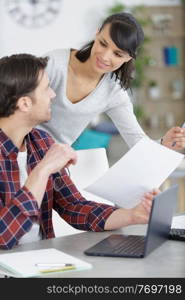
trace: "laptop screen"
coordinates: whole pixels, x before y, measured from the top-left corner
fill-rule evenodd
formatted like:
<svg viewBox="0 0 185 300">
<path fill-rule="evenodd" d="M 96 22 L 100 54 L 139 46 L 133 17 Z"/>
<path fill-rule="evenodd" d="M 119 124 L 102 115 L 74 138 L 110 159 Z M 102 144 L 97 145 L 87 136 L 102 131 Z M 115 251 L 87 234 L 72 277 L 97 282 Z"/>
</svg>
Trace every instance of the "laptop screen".
<svg viewBox="0 0 185 300">
<path fill-rule="evenodd" d="M 173 214 L 177 204 L 177 195 L 178 187 L 179 186 L 175 185 L 170 188 L 162 193 L 157 195 L 154 200 L 152 206 L 147 232 L 144 252 L 144 256 L 147 255 L 156 248 L 160 246 L 168 237 L 170 231 Z"/>
</svg>

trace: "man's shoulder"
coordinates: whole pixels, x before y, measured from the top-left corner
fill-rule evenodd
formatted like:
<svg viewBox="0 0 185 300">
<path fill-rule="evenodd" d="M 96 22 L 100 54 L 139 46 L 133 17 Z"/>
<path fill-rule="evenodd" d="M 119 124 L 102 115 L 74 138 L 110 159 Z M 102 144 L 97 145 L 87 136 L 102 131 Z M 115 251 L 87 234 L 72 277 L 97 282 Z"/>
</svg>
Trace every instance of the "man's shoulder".
<svg viewBox="0 0 185 300">
<path fill-rule="evenodd" d="M 45 131 L 37 128 L 33 128 L 29 134 L 29 135 L 31 138 L 31 140 L 36 142 L 40 144 L 41 144 L 41 146 L 45 146 L 49 148 L 54 142 L 53 138 Z M 44 145 L 43 144 L 44 142 Z"/>
</svg>

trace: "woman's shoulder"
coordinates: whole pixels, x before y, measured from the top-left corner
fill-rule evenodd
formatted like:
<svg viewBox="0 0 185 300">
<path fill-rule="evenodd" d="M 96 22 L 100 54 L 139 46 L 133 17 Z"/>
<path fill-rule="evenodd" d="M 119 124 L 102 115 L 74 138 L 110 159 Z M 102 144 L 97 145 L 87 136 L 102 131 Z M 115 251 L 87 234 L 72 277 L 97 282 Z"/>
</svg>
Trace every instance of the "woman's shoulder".
<svg viewBox="0 0 185 300">
<path fill-rule="evenodd" d="M 60 49 L 56 49 L 46 52 L 45 55 L 46 56 L 54 58 L 58 58 L 62 57 L 66 55 L 69 55 L 70 51 L 70 49 L 68 48 L 58 48 Z"/>
<path fill-rule="evenodd" d="M 108 107 L 114 107 L 120 105 L 130 104 L 130 98 L 127 91 L 123 88 L 121 86 L 118 79 L 117 81 L 116 78 L 117 77 L 110 75 L 112 74 L 107 74 L 107 75 L 104 82 L 104 90 L 107 95 L 106 99 L 108 100 L 107 103 Z"/>
<path fill-rule="evenodd" d="M 44 54 L 49 58 L 48 64 L 51 65 L 53 66 L 51 67 L 57 66 L 55 67 L 68 64 L 68 62 L 70 54 L 70 49 L 57 49 L 50 51 Z"/>
<path fill-rule="evenodd" d="M 45 52 L 45 57 L 46 56 L 49 58 L 47 68 L 48 75 L 52 76 L 51 77 L 59 73 L 59 74 L 63 72 L 63 70 L 65 70 L 68 63 L 70 53 L 70 49 L 57 49 L 50 51 L 46 53 Z"/>
<path fill-rule="evenodd" d="M 106 76 L 106 77 L 104 82 L 109 93 L 112 95 L 116 93 L 116 94 L 127 95 L 127 93 L 124 88 L 122 88 L 120 84 L 119 79 L 116 80 L 116 78 L 114 74 L 108 73 Z"/>
</svg>

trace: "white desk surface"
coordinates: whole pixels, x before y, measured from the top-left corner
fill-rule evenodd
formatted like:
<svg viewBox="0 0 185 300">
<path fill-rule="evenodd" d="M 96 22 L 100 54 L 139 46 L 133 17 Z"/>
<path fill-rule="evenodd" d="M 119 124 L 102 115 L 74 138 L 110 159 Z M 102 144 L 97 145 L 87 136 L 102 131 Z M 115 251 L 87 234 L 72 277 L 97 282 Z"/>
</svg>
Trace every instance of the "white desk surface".
<svg viewBox="0 0 185 300">
<path fill-rule="evenodd" d="M 25 244 L 14 248 L 13 250 L 9 250 L 10 252 L 15 251 L 23 251 L 36 249 L 53 248 L 60 250 L 84 260 L 92 264 L 94 268 L 85 271 L 55 274 L 45 275 L 47 277 L 84 278 L 120 278 L 153 278 L 157 278 L 162 277 L 166 278 L 171 277 L 185 278 L 185 243 L 180 241 L 174 241 L 168 240 L 162 245 L 151 253 L 145 258 L 132 258 L 104 257 L 86 256 L 83 251 L 106 237 L 113 233 L 138 234 L 145 234 L 146 230 L 146 225 L 140 225 L 138 226 L 130 226 L 118 231 L 110 231 L 97 233 L 93 232 L 84 232 L 67 236 Z M 5 252 L 7 250 L 0 250 L 0 254 Z"/>
</svg>

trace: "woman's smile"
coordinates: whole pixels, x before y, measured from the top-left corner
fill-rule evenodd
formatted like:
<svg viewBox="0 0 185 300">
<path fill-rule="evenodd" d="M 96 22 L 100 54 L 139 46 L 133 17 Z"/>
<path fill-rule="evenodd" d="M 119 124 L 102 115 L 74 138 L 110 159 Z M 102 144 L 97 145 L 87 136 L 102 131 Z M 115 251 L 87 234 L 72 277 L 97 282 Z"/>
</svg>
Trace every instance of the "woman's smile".
<svg viewBox="0 0 185 300">
<path fill-rule="evenodd" d="M 101 58 L 96 57 L 96 64 L 98 68 L 105 69 L 108 67 L 110 67 L 110 64 L 107 64 L 100 59 Z"/>
</svg>

